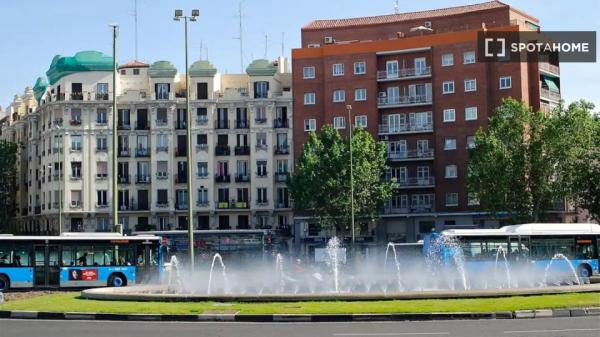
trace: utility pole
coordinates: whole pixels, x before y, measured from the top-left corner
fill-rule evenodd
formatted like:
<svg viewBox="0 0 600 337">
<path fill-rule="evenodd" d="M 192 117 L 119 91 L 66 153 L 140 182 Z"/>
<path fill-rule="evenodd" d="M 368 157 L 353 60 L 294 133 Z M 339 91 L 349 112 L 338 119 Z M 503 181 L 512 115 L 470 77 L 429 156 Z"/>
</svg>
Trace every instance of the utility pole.
<svg viewBox="0 0 600 337">
<path fill-rule="evenodd" d="M 239 13 L 238 11 L 239 19 L 239 37 L 240 57 L 240 73 L 244 73 L 243 54 L 243 38 L 242 17 L 242 3 L 240 0 L 239 5 Z"/>
<path fill-rule="evenodd" d="M 187 161 L 187 186 L 188 228 L 188 233 L 190 269 L 193 274 L 195 268 L 194 241 L 193 213 L 192 166 L 192 138 L 191 125 L 192 117 L 190 105 L 189 75 L 188 54 L 188 20 L 194 22 L 196 21 L 199 14 L 199 10 L 193 8 L 191 17 L 184 16 L 182 10 L 176 10 L 174 20 L 179 22 L 182 17 L 184 19 L 185 33 L 185 66 L 186 105 L 186 111 L 187 147 L 186 151 Z"/>
<path fill-rule="evenodd" d="M 112 188 L 113 192 L 112 209 L 113 224 L 118 231 L 123 235 L 123 226 L 118 224 L 118 178 L 117 180 L 118 164 L 117 155 L 118 147 L 117 118 L 118 120 L 117 105 L 116 74 L 117 69 L 116 56 L 116 44 L 119 26 L 115 24 L 111 24 L 113 32 L 113 48 L 112 83 L 112 90 L 113 94 L 112 101 L 112 175 Z"/>
<path fill-rule="evenodd" d="M 137 4 L 137 0 L 134 0 L 134 11 L 135 39 L 135 60 L 138 60 L 138 17 L 137 12 L 138 14 Z"/>
<path fill-rule="evenodd" d="M 350 199 L 351 199 L 350 203 L 351 213 L 351 219 L 352 241 L 352 248 L 353 254 L 355 249 L 355 230 L 354 207 L 354 190 L 353 167 L 353 163 L 352 142 L 353 124 L 351 118 L 352 105 L 346 105 L 348 113 L 349 138 L 350 175 L 350 183 L 351 195 Z"/>
</svg>

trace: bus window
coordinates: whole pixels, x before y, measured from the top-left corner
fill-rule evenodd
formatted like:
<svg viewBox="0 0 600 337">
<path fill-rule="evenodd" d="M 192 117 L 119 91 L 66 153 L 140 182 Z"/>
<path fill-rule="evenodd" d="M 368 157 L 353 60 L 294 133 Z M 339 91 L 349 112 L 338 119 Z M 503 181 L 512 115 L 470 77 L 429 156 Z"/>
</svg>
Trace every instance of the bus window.
<svg viewBox="0 0 600 337">
<path fill-rule="evenodd" d="M 130 245 L 119 245 L 117 249 L 118 253 L 118 265 L 127 266 L 131 266 L 135 265 L 135 257 L 133 253 L 133 247 Z M 117 255 L 115 251 L 115 256 Z"/>
<path fill-rule="evenodd" d="M 531 238 L 531 254 L 533 258 L 538 259 L 550 259 L 556 254 L 562 254 L 568 258 L 573 258 L 574 252 L 574 240 L 571 238 Z"/>
<path fill-rule="evenodd" d="M 108 246 L 110 247 L 106 247 L 104 251 L 104 257 L 105 265 L 109 265 L 113 266 L 117 265 L 117 263 L 115 257 L 115 253 L 114 249 L 118 246 Z"/>
<path fill-rule="evenodd" d="M 67 246 L 63 246 L 62 255 L 62 265 L 65 266 L 72 266 L 76 265 L 76 260 L 73 255 L 73 247 Z"/>
<path fill-rule="evenodd" d="M 105 263 L 105 259 L 104 253 L 105 247 L 101 246 L 94 246 L 93 265 L 96 266 L 104 266 L 104 265 L 109 263 L 111 261 L 106 261 L 108 263 Z"/>
<path fill-rule="evenodd" d="M 1 245 L 0 248 L 0 266 L 8 266 L 12 265 L 12 250 L 10 245 Z"/>
<path fill-rule="evenodd" d="M 18 266 L 30 266 L 31 264 L 30 259 L 30 255 L 28 247 L 22 246 L 16 246 L 14 250 L 13 251 L 13 265 Z"/>
<path fill-rule="evenodd" d="M 578 239 L 576 240 L 575 251 L 575 258 L 578 259 L 592 259 L 593 257 L 593 246 L 592 239 Z"/>
<path fill-rule="evenodd" d="M 87 247 L 83 246 L 85 247 L 77 247 L 76 250 L 76 265 L 81 266 L 89 266 L 93 265 L 93 255 L 94 255 L 92 250 L 91 247 Z"/>
<path fill-rule="evenodd" d="M 144 266 L 145 264 L 145 246 L 140 244 L 138 246 L 137 244 L 136 255 L 136 265 L 139 266 Z"/>
</svg>

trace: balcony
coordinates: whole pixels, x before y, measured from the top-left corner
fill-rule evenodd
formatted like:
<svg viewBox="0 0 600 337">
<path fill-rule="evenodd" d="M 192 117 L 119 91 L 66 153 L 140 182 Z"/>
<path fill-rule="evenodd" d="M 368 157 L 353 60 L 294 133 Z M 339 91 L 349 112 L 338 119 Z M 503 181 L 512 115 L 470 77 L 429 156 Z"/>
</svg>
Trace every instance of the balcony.
<svg viewBox="0 0 600 337">
<path fill-rule="evenodd" d="M 62 147 L 54 147 L 52 151 L 52 153 L 61 153 L 62 155 L 63 151 Z"/>
<path fill-rule="evenodd" d="M 118 130 L 131 130 L 131 125 L 132 124 L 128 123 L 119 122 L 117 126 Z"/>
<path fill-rule="evenodd" d="M 433 132 L 433 123 L 419 124 L 415 123 L 413 124 L 401 124 L 396 126 L 384 125 L 379 125 L 379 135 L 407 134 L 412 133 L 418 133 Z"/>
<path fill-rule="evenodd" d="M 230 174 L 216 174 L 215 177 L 215 182 L 218 183 L 229 183 L 230 181 Z"/>
<path fill-rule="evenodd" d="M 426 149 L 424 150 L 409 150 L 405 151 L 387 152 L 387 159 L 390 161 L 410 161 L 415 160 L 413 161 L 424 160 L 434 160 L 434 149 Z"/>
<path fill-rule="evenodd" d="M 58 118 L 53 120 L 53 124 L 57 126 L 62 126 L 63 124 L 63 120 L 62 118 Z"/>
<path fill-rule="evenodd" d="M 215 148 L 215 155 L 218 156 L 229 156 L 230 154 L 230 147 L 227 145 L 217 145 Z"/>
<path fill-rule="evenodd" d="M 151 183 L 151 176 L 148 174 L 139 174 L 137 175 L 136 176 L 136 181 L 135 179 L 136 184 L 147 184 Z"/>
<path fill-rule="evenodd" d="M 200 207 L 208 207 L 210 206 L 210 202 L 207 200 L 198 200 L 196 203 L 197 206 Z"/>
<path fill-rule="evenodd" d="M 156 152 L 161 152 L 168 153 L 168 146 L 156 146 Z"/>
<path fill-rule="evenodd" d="M 107 125 L 107 119 L 96 119 L 96 125 L 101 126 Z"/>
<path fill-rule="evenodd" d="M 217 209 L 248 209 L 249 207 L 249 202 L 247 201 L 240 201 L 233 200 L 229 201 L 218 201 L 216 202 L 217 206 Z"/>
<path fill-rule="evenodd" d="M 72 200 L 70 204 L 70 207 L 72 208 L 79 209 L 77 208 L 82 208 L 83 206 L 81 201 L 79 200 Z"/>
<path fill-rule="evenodd" d="M 169 203 L 168 200 L 158 200 L 156 203 L 156 207 L 159 208 L 165 208 L 169 207 Z"/>
<path fill-rule="evenodd" d="M 215 129 L 229 129 L 229 125 L 228 120 L 224 119 L 226 120 L 216 120 L 215 123 Z"/>
<path fill-rule="evenodd" d="M 70 100 L 77 101 L 82 101 L 83 99 L 83 93 L 81 92 L 74 92 L 70 94 Z"/>
<path fill-rule="evenodd" d="M 176 201 L 175 208 L 177 210 L 186 210 L 188 209 L 187 202 L 183 201 Z"/>
<path fill-rule="evenodd" d="M 97 208 L 107 208 L 110 206 L 106 203 L 104 203 L 98 204 L 98 203 L 94 206 Z"/>
<path fill-rule="evenodd" d="M 196 176 L 199 179 L 207 179 L 209 175 L 208 176 L 208 172 L 204 171 L 200 171 L 202 172 L 198 172 Z"/>
<path fill-rule="evenodd" d="M 400 179 L 396 179 L 396 183 L 398 184 L 398 188 L 402 189 L 407 188 L 431 188 L 435 187 L 435 177 L 420 177 L 422 178 L 414 177 L 410 177 L 408 178 Z"/>
<path fill-rule="evenodd" d="M 287 182 L 289 176 L 289 172 L 276 172 L 274 176 L 275 182 Z"/>
<path fill-rule="evenodd" d="M 242 119 L 244 120 L 235 120 L 235 128 L 238 129 L 248 129 L 249 127 L 249 123 L 247 119 Z"/>
<path fill-rule="evenodd" d="M 275 208 L 281 209 L 285 209 L 290 208 L 290 205 L 289 200 L 277 200 L 275 204 Z"/>
<path fill-rule="evenodd" d="M 71 152 L 81 152 L 82 149 L 81 144 L 77 144 L 79 145 L 75 145 L 71 146 L 70 151 Z"/>
<path fill-rule="evenodd" d="M 414 204 L 410 206 L 393 206 L 388 203 L 384 209 L 384 214 L 407 214 L 424 213 L 428 213 L 435 212 L 435 208 L 433 203 L 426 203 Z"/>
<path fill-rule="evenodd" d="M 553 91 L 545 88 L 540 88 L 540 97 L 543 99 L 552 101 L 559 102 L 561 98 L 560 92 Z"/>
<path fill-rule="evenodd" d="M 156 179 L 159 180 L 164 180 L 168 179 L 168 174 L 165 170 L 165 172 L 157 172 L 156 175 Z"/>
<path fill-rule="evenodd" d="M 545 72 L 551 75 L 558 76 L 560 76 L 560 70 L 559 66 L 553 65 L 546 61 L 541 61 L 537 64 L 539 65 L 539 69 L 543 72 Z"/>
<path fill-rule="evenodd" d="M 130 157 L 131 155 L 130 149 L 128 148 L 120 148 L 118 153 L 118 157 Z"/>
<path fill-rule="evenodd" d="M 196 120 L 197 125 L 201 126 L 205 126 L 208 125 L 209 120 L 207 116 L 198 116 Z"/>
<path fill-rule="evenodd" d="M 97 173 L 96 175 L 96 179 L 99 180 L 107 180 L 108 178 L 108 173 L 104 172 L 105 173 Z"/>
<path fill-rule="evenodd" d="M 70 176 L 70 180 L 75 181 L 80 180 L 82 179 L 80 174 L 71 174 Z"/>
<path fill-rule="evenodd" d="M 186 124 L 187 124 L 185 120 L 176 120 L 175 125 L 175 129 L 181 130 L 185 130 L 186 128 Z"/>
<path fill-rule="evenodd" d="M 208 152 L 208 144 L 204 143 L 205 144 L 198 144 L 196 145 L 196 149 L 199 151 L 203 151 Z"/>
<path fill-rule="evenodd" d="M 257 172 L 256 171 L 256 176 L 260 178 L 264 178 L 268 177 L 268 172 L 265 170 L 261 170 Z"/>
<path fill-rule="evenodd" d="M 274 146 L 274 153 L 277 155 L 285 155 L 289 154 L 289 145 L 285 144 L 278 144 Z"/>
<path fill-rule="evenodd" d="M 105 101 L 109 99 L 109 94 L 107 93 L 97 93 L 96 92 L 95 97 L 96 100 Z"/>
<path fill-rule="evenodd" d="M 178 157 L 185 157 L 187 154 L 187 149 L 183 148 L 184 149 L 176 148 L 175 149 L 175 156 Z"/>
<path fill-rule="evenodd" d="M 268 145 L 265 143 L 257 143 L 255 147 L 256 151 L 267 151 L 268 149 Z"/>
<path fill-rule="evenodd" d="M 149 157 L 150 155 L 150 148 L 146 147 L 140 147 L 135 149 L 135 156 L 138 157 Z"/>
<path fill-rule="evenodd" d="M 166 119 L 158 119 L 154 122 L 156 122 L 156 126 L 167 126 L 168 124 L 168 120 Z"/>
<path fill-rule="evenodd" d="M 256 117 L 255 119 L 255 123 L 258 124 L 266 124 L 267 120 L 267 118 L 265 117 Z"/>
<path fill-rule="evenodd" d="M 65 93 L 59 93 L 61 92 L 57 93 L 56 98 L 55 96 L 56 101 L 65 101 Z"/>
<path fill-rule="evenodd" d="M 429 105 L 433 102 L 431 96 L 423 95 L 417 95 L 413 96 L 396 96 L 378 97 L 378 108 L 388 108 L 403 107 L 414 106 Z"/>
<path fill-rule="evenodd" d="M 250 175 L 246 174 L 236 174 L 235 177 L 235 182 L 241 183 L 245 183 L 250 182 L 251 178 L 250 179 Z"/>
<path fill-rule="evenodd" d="M 41 206 L 38 205 L 34 207 L 34 213 L 37 214 L 41 214 Z"/>
<path fill-rule="evenodd" d="M 107 152 L 107 148 L 106 146 L 102 146 L 100 147 L 96 147 L 96 151 L 97 153 L 102 152 Z"/>
<path fill-rule="evenodd" d="M 276 128 L 289 128 L 289 126 L 288 119 L 284 119 L 278 118 L 273 120 L 273 127 Z"/>
<path fill-rule="evenodd" d="M 402 68 L 395 71 L 388 71 L 384 70 L 380 71 L 377 71 L 377 81 L 380 82 L 410 79 L 431 77 L 431 65 L 423 68 Z"/>
<path fill-rule="evenodd" d="M 71 119 L 69 122 L 70 125 L 73 126 L 80 126 L 82 123 L 80 118 L 78 119 Z"/>
<path fill-rule="evenodd" d="M 235 155 L 249 155 L 250 153 L 250 147 L 248 146 L 236 146 L 234 150 Z"/>
<path fill-rule="evenodd" d="M 119 175 L 118 178 L 118 183 L 121 184 L 129 184 L 130 182 L 130 176 L 128 175 Z"/>
<path fill-rule="evenodd" d="M 149 125 L 148 121 L 138 121 L 136 124 L 136 130 L 148 130 L 150 129 L 150 125 Z"/>
<path fill-rule="evenodd" d="M 175 179 L 175 183 L 178 184 L 183 184 L 187 183 L 187 175 L 183 173 L 179 173 L 174 175 Z"/>
</svg>

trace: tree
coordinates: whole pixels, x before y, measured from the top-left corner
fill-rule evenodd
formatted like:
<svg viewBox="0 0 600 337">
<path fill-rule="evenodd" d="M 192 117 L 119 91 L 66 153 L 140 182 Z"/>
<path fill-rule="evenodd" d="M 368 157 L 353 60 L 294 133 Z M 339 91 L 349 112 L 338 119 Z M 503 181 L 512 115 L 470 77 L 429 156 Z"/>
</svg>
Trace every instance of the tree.
<svg viewBox="0 0 600 337">
<path fill-rule="evenodd" d="M 585 178 L 582 172 L 587 156 L 598 144 L 593 141 L 593 123 L 588 103 L 582 101 L 572 104 L 566 110 L 562 106 L 549 113 L 534 111 L 522 102 L 512 99 L 506 99 L 489 120 L 489 127 L 487 131 L 480 129 L 475 136 L 475 148 L 470 150 L 467 180 L 467 188 L 479 198 L 481 209 L 495 214 L 508 213 L 515 222 L 540 221 L 546 219 L 554 201 L 572 199 L 577 195 Z"/>
<path fill-rule="evenodd" d="M 16 213 L 16 193 L 17 189 L 16 184 L 16 173 L 17 145 L 13 143 L 4 140 L 0 140 L 0 233 L 10 231 L 11 225 L 14 225 L 14 220 Z"/>
<path fill-rule="evenodd" d="M 310 216 L 326 229 L 349 230 L 351 221 L 350 194 L 349 141 L 329 125 L 325 125 L 319 134 L 311 133 L 308 140 L 304 145 L 293 175 L 288 182 L 295 210 Z M 382 180 L 387 169 L 385 145 L 381 142 L 375 142 L 369 133 L 361 129 L 355 129 L 353 133 L 352 142 L 355 220 L 364 222 L 376 219 L 379 215 L 384 202 L 390 198 L 395 183 Z"/>
</svg>

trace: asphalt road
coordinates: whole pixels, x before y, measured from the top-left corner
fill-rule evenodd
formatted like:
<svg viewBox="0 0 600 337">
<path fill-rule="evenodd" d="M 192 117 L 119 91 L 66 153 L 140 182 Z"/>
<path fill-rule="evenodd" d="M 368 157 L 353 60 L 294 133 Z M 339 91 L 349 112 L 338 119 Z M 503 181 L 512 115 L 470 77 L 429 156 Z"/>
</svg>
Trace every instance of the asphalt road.
<svg viewBox="0 0 600 337">
<path fill-rule="evenodd" d="M 0 320 L 0 337 L 82 337 L 115 336 L 168 337 L 218 337 L 323 337 L 416 336 L 443 336 L 478 337 L 500 336 L 504 337 L 533 336 L 554 337 L 578 336 L 593 337 L 600 336 L 600 319 L 596 317 L 583 317 L 579 318 L 568 318 L 488 320 L 470 320 L 411 322 L 383 322 L 313 323 L 229 323 L 135 322 L 81 321 L 19 320 Z"/>
</svg>

